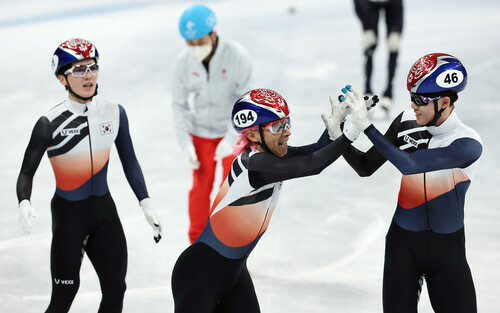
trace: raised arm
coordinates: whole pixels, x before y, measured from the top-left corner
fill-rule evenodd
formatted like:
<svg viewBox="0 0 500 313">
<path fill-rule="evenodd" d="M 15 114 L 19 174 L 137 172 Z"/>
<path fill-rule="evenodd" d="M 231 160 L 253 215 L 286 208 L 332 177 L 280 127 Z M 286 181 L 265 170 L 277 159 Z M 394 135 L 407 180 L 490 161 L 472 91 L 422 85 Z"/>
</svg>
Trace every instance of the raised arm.
<svg viewBox="0 0 500 313">
<path fill-rule="evenodd" d="M 344 150 L 343 156 L 350 166 L 357 172 L 359 176 L 364 177 L 370 176 L 380 168 L 388 159 L 382 154 L 373 146 L 367 151 L 363 152 L 351 145 Z M 384 136 L 393 143 L 395 143 L 400 127 L 401 122 L 402 112 L 399 116 L 394 119 Z"/>
<path fill-rule="evenodd" d="M 407 175 L 444 169 L 457 168 L 464 168 L 468 166 L 478 159 L 482 152 L 482 146 L 477 140 L 470 138 L 461 138 L 454 141 L 448 146 L 441 148 L 420 150 L 413 153 L 408 153 L 399 149 L 379 132 L 372 124 L 365 131 L 366 134 L 376 147 L 390 162 L 394 164 L 402 174 Z"/>
<path fill-rule="evenodd" d="M 331 164 L 341 155 L 343 151 L 351 142 L 343 135 L 323 148 L 308 154 L 300 154 L 284 158 L 280 158 L 269 153 L 263 153 L 255 154 L 249 161 L 249 175 L 251 185 L 256 188 L 270 183 L 319 174 L 324 169 Z"/>
<path fill-rule="evenodd" d="M 317 142 L 307 145 L 296 147 L 290 146 L 288 147 L 288 151 L 284 158 L 286 158 L 297 155 L 307 155 L 312 153 L 326 146 L 332 142 L 332 141 L 329 137 L 328 131 L 325 128 L 325 130 L 320 137 Z"/>
</svg>

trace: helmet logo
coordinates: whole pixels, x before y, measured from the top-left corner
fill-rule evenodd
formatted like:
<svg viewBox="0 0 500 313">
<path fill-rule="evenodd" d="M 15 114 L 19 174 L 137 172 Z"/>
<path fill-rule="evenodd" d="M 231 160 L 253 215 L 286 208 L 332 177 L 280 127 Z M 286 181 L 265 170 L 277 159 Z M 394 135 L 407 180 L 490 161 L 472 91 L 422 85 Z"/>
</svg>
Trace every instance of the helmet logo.
<svg viewBox="0 0 500 313">
<path fill-rule="evenodd" d="M 281 109 L 281 108 L 286 106 L 286 103 L 282 96 L 272 90 L 266 89 L 256 89 L 251 91 L 250 96 L 253 101 L 259 104 L 262 104 L 270 106 L 277 109 Z"/>
<path fill-rule="evenodd" d="M 195 37 L 197 32 L 194 28 L 196 24 L 190 20 L 188 22 L 187 20 L 185 34 L 188 38 L 193 38 Z"/>
<path fill-rule="evenodd" d="M 55 72 L 58 67 L 59 59 L 59 58 L 55 53 L 52 58 L 51 67 L 53 72 Z"/>
<path fill-rule="evenodd" d="M 421 58 L 415 62 L 410 71 L 407 78 L 408 82 L 412 84 L 417 81 L 423 76 L 428 73 L 433 69 L 436 64 L 436 59 L 433 58 L 434 54 L 430 54 Z"/>
<path fill-rule="evenodd" d="M 90 54 L 92 54 L 94 49 L 93 48 L 92 43 L 87 40 L 78 38 L 74 39 L 72 39 L 68 40 L 62 44 L 61 43 L 61 48 L 65 48 L 71 50 L 84 56 L 84 58 L 89 58 L 94 56 Z"/>
<path fill-rule="evenodd" d="M 216 23 L 216 19 L 214 14 L 213 13 L 211 14 L 206 18 L 205 22 L 207 26 L 212 28 L 215 27 Z"/>
<path fill-rule="evenodd" d="M 68 40 L 62 44 L 61 45 L 62 47 L 70 49 L 79 49 L 83 51 L 87 51 L 90 46 L 92 46 L 92 45 L 88 40 L 82 39 L 76 38 L 78 39 L 72 39 Z"/>
</svg>

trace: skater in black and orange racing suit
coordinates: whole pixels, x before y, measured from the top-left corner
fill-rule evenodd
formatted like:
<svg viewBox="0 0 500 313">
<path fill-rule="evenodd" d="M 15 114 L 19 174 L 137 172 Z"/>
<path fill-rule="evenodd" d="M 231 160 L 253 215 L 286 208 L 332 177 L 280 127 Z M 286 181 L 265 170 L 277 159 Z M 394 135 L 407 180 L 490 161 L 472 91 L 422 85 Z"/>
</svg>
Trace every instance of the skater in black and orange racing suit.
<svg viewBox="0 0 500 313">
<path fill-rule="evenodd" d="M 335 140 L 325 131 L 316 144 L 298 147 L 288 147 L 288 140 L 291 135 L 289 109 L 284 99 L 277 93 L 268 89 L 255 89 L 243 95 L 234 105 L 232 116 L 233 126 L 240 135 L 240 140 L 235 149 L 236 158 L 233 162 L 230 173 L 222 185 L 212 205 L 208 221 L 200 237 L 181 254 L 177 261 L 172 274 L 172 288 L 176 313 L 230 312 L 249 313 L 261 312 L 252 281 L 246 266 L 247 258 L 267 229 L 281 191 L 283 181 L 318 174 L 340 156 L 342 152 L 351 142 L 346 136 L 342 135 Z M 324 117 L 327 130 L 340 123 L 342 112 L 337 110 L 328 118 Z"/>
<path fill-rule="evenodd" d="M 51 203 L 52 219 L 51 269 L 52 281 L 52 296 L 47 312 L 54 313 L 68 312 L 79 287 L 79 273 L 84 252 L 88 255 L 98 275 L 102 292 L 102 299 L 99 312 L 122 312 L 123 299 L 126 286 L 125 279 L 127 268 L 127 247 L 123 229 L 107 184 L 107 172 L 111 146 L 115 144 L 128 181 L 142 207 L 147 220 L 154 230 L 156 242 L 161 238 L 161 226 L 151 204 L 143 175 L 132 145 L 126 112 L 120 105 L 97 98 L 98 54 L 93 44 L 83 39 L 71 39 L 60 45 L 54 54 L 53 63 L 55 74 L 68 91 L 68 98 L 39 119 L 34 128 L 26 151 L 17 183 L 17 194 L 19 202 L 19 221 L 22 232 L 31 233 L 31 219 L 35 214 L 30 202 L 33 178 L 43 155 L 46 151 L 56 178 L 56 190 Z"/>
<path fill-rule="evenodd" d="M 427 54 L 415 62 L 408 75 L 407 81 L 411 99 L 411 108 L 402 112 L 392 123 L 384 136 L 369 122 L 365 121 L 361 93 L 354 88 L 343 89 L 349 101 L 358 102 L 359 111 L 352 114 L 355 127 L 366 134 L 375 146 L 364 153 L 351 146 L 342 155 L 360 176 L 369 176 L 388 160 L 403 174 L 395 213 L 386 238 L 386 246 L 383 285 L 383 305 L 385 313 L 416 312 L 422 285 L 425 279 L 432 307 L 435 312 L 477 312 L 476 297 L 471 271 L 466 258 L 465 247 L 464 216 L 465 196 L 473 178 L 482 150 L 481 140 L 476 131 L 462 123 L 458 116 L 455 105 L 459 92 L 465 88 L 467 81 L 467 73 L 461 62 L 453 56 L 442 53 Z"/>
</svg>

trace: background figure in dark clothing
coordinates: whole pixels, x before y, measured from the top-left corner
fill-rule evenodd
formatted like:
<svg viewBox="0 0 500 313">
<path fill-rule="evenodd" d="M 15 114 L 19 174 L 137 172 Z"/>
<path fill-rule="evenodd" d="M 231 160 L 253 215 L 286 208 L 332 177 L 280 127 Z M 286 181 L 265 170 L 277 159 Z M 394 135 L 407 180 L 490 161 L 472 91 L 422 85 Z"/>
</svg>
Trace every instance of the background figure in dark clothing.
<svg viewBox="0 0 500 313">
<path fill-rule="evenodd" d="M 374 94 L 371 83 L 373 68 L 373 55 L 378 43 L 378 26 L 380 13 L 384 10 L 387 33 L 387 43 L 389 51 L 387 84 L 380 101 L 382 107 L 386 112 L 391 108 L 393 95 L 392 90 L 392 84 L 396 69 L 401 35 L 403 27 L 403 7 L 402 0 L 354 0 L 355 8 L 356 13 L 362 24 L 364 34 L 363 35 L 364 65 L 365 84 L 364 91 L 365 94 Z"/>
</svg>

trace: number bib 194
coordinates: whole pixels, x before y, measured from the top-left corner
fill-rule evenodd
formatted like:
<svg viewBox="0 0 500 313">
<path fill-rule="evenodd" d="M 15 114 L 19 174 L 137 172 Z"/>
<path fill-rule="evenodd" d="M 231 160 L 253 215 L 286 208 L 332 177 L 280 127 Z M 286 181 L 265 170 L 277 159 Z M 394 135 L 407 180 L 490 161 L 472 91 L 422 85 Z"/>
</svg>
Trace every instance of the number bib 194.
<svg viewBox="0 0 500 313">
<path fill-rule="evenodd" d="M 253 125 L 257 119 L 257 114 L 254 110 L 244 109 L 246 110 L 242 110 L 237 114 L 233 117 L 233 121 L 236 126 L 241 127 L 249 127 Z"/>
</svg>

